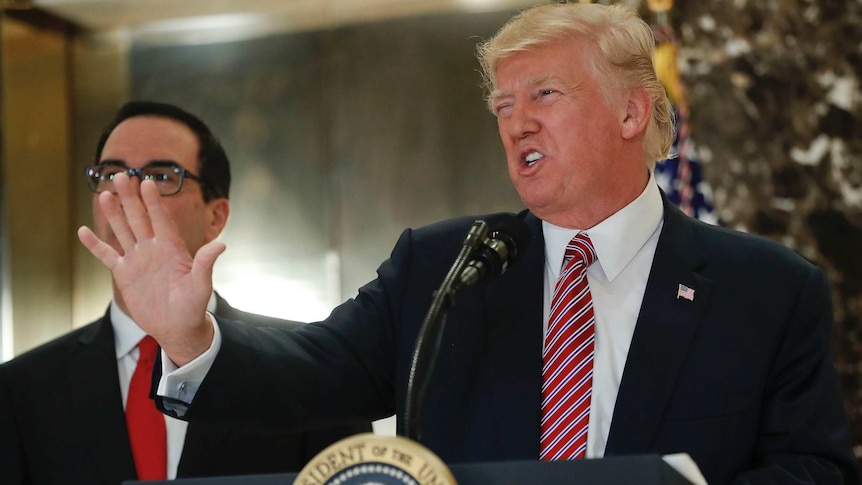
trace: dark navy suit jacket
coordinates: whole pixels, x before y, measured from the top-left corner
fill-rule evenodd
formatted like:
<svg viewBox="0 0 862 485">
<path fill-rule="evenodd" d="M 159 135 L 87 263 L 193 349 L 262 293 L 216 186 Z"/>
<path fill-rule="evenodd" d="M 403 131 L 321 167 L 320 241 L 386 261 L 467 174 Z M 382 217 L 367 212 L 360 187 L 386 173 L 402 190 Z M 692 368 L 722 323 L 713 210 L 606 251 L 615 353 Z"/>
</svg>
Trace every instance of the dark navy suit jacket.
<svg viewBox="0 0 862 485">
<path fill-rule="evenodd" d="M 605 455 L 688 452 L 711 483 L 856 483 L 858 479 L 833 365 L 828 354 L 831 318 L 830 294 L 822 272 L 785 247 L 765 239 L 703 224 L 682 214 L 665 200 L 664 222 L 615 405 Z M 458 218 L 403 233 L 391 255 L 378 269 L 378 278 L 359 290 L 358 296 L 336 308 L 327 320 L 278 336 L 220 320 L 223 339 L 221 350 L 185 418 L 213 422 L 225 420 L 253 427 L 276 427 L 356 416 L 376 418 L 404 408 L 405 389 L 415 338 L 435 292 L 453 261 L 474 218 Z M 439 357 L 425 397 L 421 441 L 448 463 L 497 460 L 537 459 L 539 449 L 544 250 L 541 222 L 528 211 L 520 214 L 531 228 L 532 242 L 520 261 L 498 279 L 460 291 L 447 318 Z M 696 291 L 693 300 L 677 297 L 680 283 Z M 493 226 L 502 214 L 480 217 Z"/>
<path fill-rule="evenodd" d="M 6 485 L 29 484 L 103 484 L 116 485 L 123 481 L 137 479 L 129 443 L 120 391 L 112 323 L 107 312 L 104 317 L 12 360 L 0 367 L 0 483 Z M 189 423 L 177 475 L 181 478 L 297 471 L 326 446 L 346 436 L 371 430 L 370 424 L 343 426 L 305 432 L 269 432 L 229 429 L 206 423 Z M 298 323 L 242 312 L 233 308 L 219 296 L 216 314 L 262 326 L 296 327 Z"/>
</svg>

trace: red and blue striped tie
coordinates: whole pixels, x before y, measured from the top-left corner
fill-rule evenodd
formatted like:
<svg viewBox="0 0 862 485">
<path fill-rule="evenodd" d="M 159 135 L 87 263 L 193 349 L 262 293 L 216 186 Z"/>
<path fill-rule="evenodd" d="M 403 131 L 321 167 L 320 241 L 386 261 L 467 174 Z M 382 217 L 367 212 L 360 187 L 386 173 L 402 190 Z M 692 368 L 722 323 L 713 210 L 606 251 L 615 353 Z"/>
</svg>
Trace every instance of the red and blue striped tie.
<svg viewBox="0 0 862 485">
<path fill-rule="evenodd" d="M 592 386 L 595 323 L 592 300 L 585 271 L 597 258 L 592 244 L 586 233 L 580 233 L 572 239 L 566 249 L 563 271 L 555 286 L 551 307 L 548 329 L 543 354 L 542 420 L 541 425 L 540 460 L 564 460 L 584 458 L 586 453 Z"/>
</svg>

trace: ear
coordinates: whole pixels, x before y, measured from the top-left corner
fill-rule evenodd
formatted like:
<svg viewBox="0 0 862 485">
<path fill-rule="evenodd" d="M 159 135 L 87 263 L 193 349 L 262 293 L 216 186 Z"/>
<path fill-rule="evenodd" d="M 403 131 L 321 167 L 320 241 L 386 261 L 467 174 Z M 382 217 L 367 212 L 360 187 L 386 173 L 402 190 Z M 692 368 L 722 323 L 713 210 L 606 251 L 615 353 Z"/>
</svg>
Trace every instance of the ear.
<svg viewBox="0 0 862 485">
<path fill-rule="evenodd" d="M 221 233 L 226 225 L 230 211 L 230 204 L 228 198 L 215 198 L 207 203 L 206 210 L 206 241 L 208 242 L 217 238 Z"/>
<path fill-rule="evenodd" d="M 634 88 L 629 91 L 626 103 L 626 108 L 621 128 L 622 137 L 627 140 L 638 138 L 644 135 L 651 119 L 653 109 L 653 105 L 651 97 L 648 91 L 644 88 Z"/>
</svg>

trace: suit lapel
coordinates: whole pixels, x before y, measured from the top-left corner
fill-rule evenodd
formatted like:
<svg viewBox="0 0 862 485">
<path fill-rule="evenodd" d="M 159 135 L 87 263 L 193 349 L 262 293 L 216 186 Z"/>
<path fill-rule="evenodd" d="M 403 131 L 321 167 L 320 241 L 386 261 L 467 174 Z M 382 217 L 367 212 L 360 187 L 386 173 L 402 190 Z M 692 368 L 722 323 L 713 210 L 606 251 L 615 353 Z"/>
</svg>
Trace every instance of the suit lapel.
<svg viewBox="0 0 862 485">
<path fill-rule="evenodd" d="M 231 320 L 243 320 L 243 316 L 241 312 L 233 307 L 223 298 L 216 292 L 215 294 L 216 298 L 216 303 L 215 314 L 220 317 Z"/>
<path fill-rule="evenodd" d="M 81 335 L 76 348 L 68 363 L 68 380 L 71 391 L 68 395 L 69 405 L 73 412 L 74 426 L 78 428 L 79 435 L 88 437 L 80 445 L 89 447 L 93 463 L 108 483 L 116 483 L 118 479 L 127 479 L 136 475 L 130 448 L 119 385 L 113 328 L 107 314 Z"/>
<path fill-rule="evenodd" d="M 500 439 L 500 451 L 515 458 L 537 457 L 539 451 L 540 409 L 537 405 L 541 400 L 541 368 L 544 255 L 544 242 L 540 220 L 528 212 L 525 219 L 531 230 L 530 246 L 519 261 L 502 277 L 489 283 L 485 290 L 485 304 L 488 313 L 486 333 L 488 337 L 488 355 L 491 372 L 497 423 Z"/>
<path fill-rule="evenodd" d="M 660 236 L 638 319 L 627 358 L 616 402 L 605 455 L 649 452 L 665 408 L 673 392 L 676 379 L 683 365 L 691 343 L 699 328 L 712 291 L 712 282 L 694 272 L 707 261 L 692 231 L 695 221 L 684 215 L 664 198 L 664 225 Z M 680 283 L 695 290 L 693 300 L 678 297 Z"/>
</svg>

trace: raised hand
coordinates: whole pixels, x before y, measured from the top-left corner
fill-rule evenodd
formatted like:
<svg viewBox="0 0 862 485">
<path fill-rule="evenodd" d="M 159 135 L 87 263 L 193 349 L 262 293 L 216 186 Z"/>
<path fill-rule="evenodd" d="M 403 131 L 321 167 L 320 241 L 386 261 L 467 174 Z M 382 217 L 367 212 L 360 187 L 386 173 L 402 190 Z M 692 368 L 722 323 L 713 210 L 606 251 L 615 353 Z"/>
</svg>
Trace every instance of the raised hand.
<svg viewBox="0 0 862 485">
<path fill-rule="evenodd" d="M 212 272 L 215 261 L 225 248 L 221 242 L 213 241 L 205 245 L 192 257 L 180 236 L 174 221 L 163 205 L 158 190 L 151 180 L 143 180 L 140 185 L 140 196 L 125 173 L 115 175 L 114 184 L 117 195 L 106 192 L 99 194 L 99 203 L 121 248 L 122 254 L 87 227 L 78 229 L 78 236 L 83 245 L 108 268 L 131 316 L 143 330 L 154 337 L 175 364 L 182 366 L 204 352 L 211 344 L 213 332 L 212 326 L 205 314 L 207 302 L 212 292 Z"/>
</svg>

